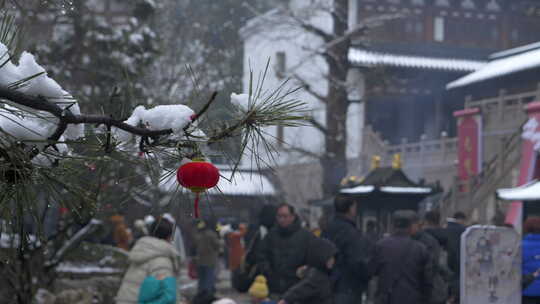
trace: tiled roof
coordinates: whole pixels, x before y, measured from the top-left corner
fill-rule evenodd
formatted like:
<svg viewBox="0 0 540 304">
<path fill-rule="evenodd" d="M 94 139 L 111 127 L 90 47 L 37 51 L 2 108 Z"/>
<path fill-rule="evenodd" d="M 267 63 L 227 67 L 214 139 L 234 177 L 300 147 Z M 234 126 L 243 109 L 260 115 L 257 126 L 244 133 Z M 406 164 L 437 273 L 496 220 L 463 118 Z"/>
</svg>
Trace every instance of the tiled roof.
<svg viewBox="0 0 540 304">
<path fill-rule="evenodd" d="M 497 194 L 499 198 L 504 200 L 527 201 L 536 201 L 540 200 L 540 182 L 535 181 L 519 187 L 502 189 L 497 189 Z"/>
<path fill-rule="evenodd" d="M 467 75 L 459 79 L 448 84 L 446 89 L 451 89 L 466 86 L 475 83 L 499 77 L 526 70 L 540 67 L 540 46 L 537 46 L 537 49 L 530 50 L 525 52 L 514 55 L 493 60 L 477 71 Z M 498 53 L 503 55 L 506 53 Z M 509 55 L 511 50 L 508 51 Z"/>
<path fill-rule="evenodd" d="M 360 66 L 387 66 L 435 70 L 465 72 L 472 72 L 477 70 L 484 66 L 486 62 L 474 60 L 470 60 L 454 58 L 442 58 L 419 56 L 377 52 L 364 50 L 357 48 L 351 48 L 349 51 L 349 59 L 352 64 Z"/>
</svg>

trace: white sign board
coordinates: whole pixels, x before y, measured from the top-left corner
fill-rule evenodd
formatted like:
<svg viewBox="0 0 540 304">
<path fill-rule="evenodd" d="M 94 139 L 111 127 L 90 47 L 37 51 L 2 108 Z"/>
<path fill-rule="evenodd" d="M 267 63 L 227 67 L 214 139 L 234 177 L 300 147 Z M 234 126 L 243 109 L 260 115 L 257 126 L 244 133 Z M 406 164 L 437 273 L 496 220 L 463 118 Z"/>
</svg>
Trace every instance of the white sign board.
<svg viewBox="0 0 540 304">
<path fill-rule="evenodd" d="M 470 227 L 461 235 L 461 287 L 460 304 L 521 304 L 521 238 L 515 230 L 511 228 L 479 225 Z"/>
</svg>

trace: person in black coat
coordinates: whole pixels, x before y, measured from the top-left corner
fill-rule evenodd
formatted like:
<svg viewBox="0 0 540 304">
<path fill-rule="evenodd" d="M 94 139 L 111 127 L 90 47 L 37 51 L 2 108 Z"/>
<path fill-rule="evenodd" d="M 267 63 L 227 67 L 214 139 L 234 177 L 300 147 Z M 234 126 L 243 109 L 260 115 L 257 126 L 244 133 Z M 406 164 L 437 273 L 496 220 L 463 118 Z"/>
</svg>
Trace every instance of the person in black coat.
<svg viewBox="0 0 540 304">
<path fill-rule="evenodd" d="M 335 255 L 337 251 L 336 247 L 329 241 L 323 239 L 315 238 L 310 241 L 309 250 L 306 261 L 308 268 L 299 272 L 302 277 L 301 281 L 289 289 L 277 304 L 333 304 L 332 284 L 330 274 L 335 262 Z"/>
<path fill-rule="evenodd" d="M 337 214 L 320 236 L 329 240 L 337 246 L 339 252 L 336 256 L 336 265 L 333 272 L 335 303 L 340 304 L 358 303 L 361 298 L 362 294 L 366 289 L 368 278 L 366 264 L 369 254 L 370 246 L 367 241 L 356 228 L 354 221 L 357 211 L 357 205 L 354 200 L 346 197 L 338 196 L 334 202 L 334 207 Z"/>
<path fill-rule="evenodd" d="M 413 228 L 412 238 L 425 246 L 431 258 L 433 265 L 433 288 L 429 302 L 431 304 L 445 304 L 449 296 L 449 289 L 448 282 L 450 279 L 450 272 L 446 266 L 446 262 L 442 265 L 440 265 L 442 249 L 440 244 L 435 237 L 423 230 L 419 221 L 420 220 L 416 218 Z"/>
<path fill-rule="evenodd" d="M 262 249 L 263 241 L 268 234 L 269 231 L 273 228 L 276 221 L 277 206 L 272 205 L 264 205 L 261 209 L 258 215 L 258 219 L 256 224 L 252 225 L 248 230 L 248 232 L 245 238 L 245 243 L 252 246 L 250 252 L 246 252 L 245 260 L 249 265 L 253 265 L 258 264 L 257 258 L 261 255 L 259 253 Z"/>
<path fill-rule="evenodd" d="M 394 233 L 389 237 L 383 239 L 378 242 L 375 247 L 375 252 L 372 259 L 368 265 L 370 275 L 377 276 L 378 280 L 377 291 L 375 297 L 375 304 L 418 304 L 429 303 L 433 287 L 432 285 L 433 277 L 433 262 L 425 246 L 419 242 L 411 239 L 412 229 L 412 225 L 416 216 L 415 211 L 405 210 L 394 212 L 393 219 Z"/>
<path fill-rule="evenodd" d="M 447 233 L 446 229 L 440 226 L 440 212 L 433 210 L 425 213 L 424 219 L 424 223 L 423 230 L 428 233 L 436 239 L 439 243 L 441 247 L 445 249 L 447 247 L 448 239 Z"/>
<path fill-rule="evenodd" d="M 466 215 L 462 212 L 456 212 L 453 218 L 448 219 L 446 231 L 447 241 L 447 245 L 446 247 L 448 255 L 448 266 L 453 273 L 453 278 L 451 281 L 451 294 L 453 298 L 452 303 L 459 303 L 460 287 L 460 269 L 461 239 L 461 235 L 465 232 L 466 228 L 465 224 L 466 220 Z"/>
<path fill-rule="evenodd" d="M 261 245 L 261 249 L 258 253 L 258 269 L 267 277 L 269 285 L 270 293 L 275 296 L 280 296 L 299 281 L 296 272 L 298 268 L 306 264 L 306 259 L 309 241 L 316 236 L 301 227 L 300 222 L 293 207 L 287 204 L 283 204 L 278 207 L 276 217 L 277 225 L 271 229 Z"/>
</svg>

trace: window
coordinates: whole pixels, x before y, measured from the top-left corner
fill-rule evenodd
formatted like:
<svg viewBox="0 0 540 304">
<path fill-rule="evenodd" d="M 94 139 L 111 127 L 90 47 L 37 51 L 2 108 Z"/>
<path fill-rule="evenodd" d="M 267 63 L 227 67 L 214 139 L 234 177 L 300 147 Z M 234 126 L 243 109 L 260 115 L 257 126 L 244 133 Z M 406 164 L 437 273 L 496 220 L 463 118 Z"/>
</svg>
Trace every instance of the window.
<svg viewBox="0 0 540 304">
<path fill-rule="evenodd" d="M 415 32 L 417 36 L 417 38 L 419 38 L 423 37 L 424 29 L 424 25 L 422 21 L 417 21 L 415 24 Z"/>
<path fill-rule="evenodd" d="M 434 40 L 438 42 L 440 42 L 444 41 L 445 37 L 445 22 L 444 18 L 439 16 L 434 18 Z"/>
<path fill-rule="evenodd" d="M 285 78 L 286 68 L 286 53 L 281 51 L 276 53 L 276 59 L 275 72 L 277 77 L 280 78 Z"/>
</svg>

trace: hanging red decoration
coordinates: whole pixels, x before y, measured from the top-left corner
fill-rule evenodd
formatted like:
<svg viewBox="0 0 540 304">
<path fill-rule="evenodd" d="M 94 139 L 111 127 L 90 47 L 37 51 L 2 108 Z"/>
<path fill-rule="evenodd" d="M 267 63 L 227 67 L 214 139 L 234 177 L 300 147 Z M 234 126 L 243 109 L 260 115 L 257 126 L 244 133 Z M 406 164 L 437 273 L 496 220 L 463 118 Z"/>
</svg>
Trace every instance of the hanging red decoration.
<svg viewBox="0 0 540 304">
<path fill-rule="evenodd" d="M 219 171 L 212 163 L 201 160 L 196 160 L 180 166 L 177 171 L 177 181 L 184 187 L 189 189 L 196 194 L 194 205 L 194 213 L 196 218 L 200 216 L 199 209 L 199 203 L 200 193 L 216 186 L 219 180 Z"/>
</svg>

